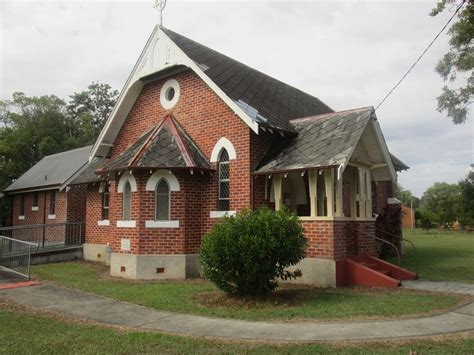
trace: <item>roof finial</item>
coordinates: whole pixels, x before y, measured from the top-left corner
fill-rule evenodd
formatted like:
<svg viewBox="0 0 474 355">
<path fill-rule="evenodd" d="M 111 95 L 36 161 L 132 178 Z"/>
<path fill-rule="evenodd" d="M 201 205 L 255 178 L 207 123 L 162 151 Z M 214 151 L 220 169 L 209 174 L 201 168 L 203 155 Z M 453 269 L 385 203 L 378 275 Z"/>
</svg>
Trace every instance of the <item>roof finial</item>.
<svg viewBox="0 0 474 355">
<path fill-rule="evenodd" d="M 162 13 L 166 5 L 167 1 L 168 0 L 155 0 L 155 5 L 153 6 L 157 9 L 159 18 L 158 19 L 158 25 L 161 26 L 162 26 Z"/>
</svg>

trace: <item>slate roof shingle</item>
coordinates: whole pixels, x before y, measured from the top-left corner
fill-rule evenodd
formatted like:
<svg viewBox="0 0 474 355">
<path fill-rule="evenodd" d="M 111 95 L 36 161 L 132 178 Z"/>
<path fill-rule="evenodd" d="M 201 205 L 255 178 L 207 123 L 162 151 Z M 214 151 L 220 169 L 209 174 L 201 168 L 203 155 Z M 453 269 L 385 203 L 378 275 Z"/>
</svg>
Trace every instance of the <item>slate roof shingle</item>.
<svg viewBox="0 0 474 355">
<path fill-rule="evenodd" d="M 214 169 L 210 163 L 192 140 L 181 127 L 171 116 L 167 116 L 164 120 L 144 134 L 134 143 L 117 157 L 106 162 L 96 172 L 102 172 L 125 169 L 133 167 L 144 168 L 198 168 L 208 170 Z"/>
<path fill-rule="evenodd" d="M 257 174 L 281 171 L 300 170 L 312 168 L 335 166 L 346 163 L 358 142 L 366 126 L 373 114 L 373 107 L 331 113 L 292 121 L 293 126 L 298 133 L 296 137 L 277 142 L 269 151 L 255 171 Z"/>
<path fill-rule="evenodd" d="M 101 177 L 94 172 L 109 160 L 105 158 L 94 157 L 83 170 L 78 173 L 77 177 L 74 178 L 69 185 L 76 185 L 92 183 L 99 182 Z"/>
<path fill-rule="evenodd" d="M 164 32 L 183 52 L 195 62 L 216 85 L 254 120 L 278 129 L 291 131 L 292 127 L 289 121 L 293 119 L 334 112 L 329 106 L 317 98 L 267 75 L 188 38 L 174 32 L 166 28 L 160 27 Z"/>
</svg>

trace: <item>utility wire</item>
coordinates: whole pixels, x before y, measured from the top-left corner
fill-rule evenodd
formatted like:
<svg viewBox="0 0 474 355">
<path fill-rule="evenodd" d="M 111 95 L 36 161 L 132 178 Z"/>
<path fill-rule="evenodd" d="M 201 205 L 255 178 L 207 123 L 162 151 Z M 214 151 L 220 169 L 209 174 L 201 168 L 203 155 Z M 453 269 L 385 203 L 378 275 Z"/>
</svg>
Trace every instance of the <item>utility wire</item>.
<svg viewBox="0 0 474 355">
<path fill-rule="evenodd" d="M 444 31 L 453 19 L 457 14 L 466 1 L 467 0 L 463 0 L 461 4 L 458 6 L 453 14 L 447 22 L 442 28 L 439 32 L 424 50 L 421 54 L 411 66 L 407 71 L 396 84 L 385 96 L 381 101 L 376 107 L 375 110 L 377 110 L 387 99 L 396 89 L 403 81 L 413 69 L 426 53 L 438 38 Z"/>
</svg>

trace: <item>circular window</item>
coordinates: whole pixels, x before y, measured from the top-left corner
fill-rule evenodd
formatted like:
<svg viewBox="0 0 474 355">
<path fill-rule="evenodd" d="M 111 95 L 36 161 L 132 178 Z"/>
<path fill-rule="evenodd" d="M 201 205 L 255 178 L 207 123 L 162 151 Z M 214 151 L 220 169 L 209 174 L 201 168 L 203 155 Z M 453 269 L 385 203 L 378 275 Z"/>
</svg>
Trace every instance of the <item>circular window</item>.
<svg viewBox="0 0 474 355">
<path fill-rule="evenodd" d="M 160 98 L 161 105 L 166 109 L 170 109 L 175 106 L 179 98 L 180 90 L 179 84 L 175 79 L 171 79 L 167 81 L 166 81 L 161 89 Z"/>
<path fill-rule="evenodd" d="M 166 98 L 168 101 L 172 101 L 175 95 L 175 91 L 173 87 L 172 87 L 168 88 L 168 89 L 166 93 Z"/>
</svg>

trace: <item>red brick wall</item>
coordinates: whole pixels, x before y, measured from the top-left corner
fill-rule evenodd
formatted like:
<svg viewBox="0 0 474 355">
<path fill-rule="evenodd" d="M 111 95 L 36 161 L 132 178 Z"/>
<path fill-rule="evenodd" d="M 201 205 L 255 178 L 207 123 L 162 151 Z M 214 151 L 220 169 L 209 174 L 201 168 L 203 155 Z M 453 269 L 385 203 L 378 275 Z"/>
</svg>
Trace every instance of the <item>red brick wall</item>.
<svg viewBox="0 0 474 355">
<path fill-rule="evenodd" d="M 38 211 L 33 211 L 32 209 L 34 192 L 30 192 L 24 193 L 25 197 L 25 217 L 22 221 L 18 218 L 20 214 L 21 194 L 12 195 L 13 202 L 12 217 L 12 226 L 20 225 L 43 224 L 66 223 L 68 214 L 67 201 L 67 195 L 66 191 L 60 191 L 56 190 L 56 206 L 55 211 L 56 219 L 48 219 L 48 215 L 50 210 L 50 191 L 40 191 L 38 197 Z M 46 215 L 45 212 L 45 205 L 46 207 Z M 46 199 L 46 205 L 45 202 L 45 197 Z"/>
<path fill-rule="evenodd" d="M 71 187 L 67 194 L 67 222 L 85 222 L 86 209 L 87 189 L 85 185 L 77 185 Z"/>
<path fill-rule="evenodd" d="M 251 130 L 204 82 L 190 70 L 173 76 L 180 83 L 180 97 L 175 107 L 167 112 L 162 108 L 159 100 L 161 87 L 167 79 L 160 80 L 146 84 L 116 138 L 111 154 L 112 159 L 133 143 L 144 133 L 160 122 L 167 114 L 171 114 L 200 148 L 206 157 L 210 159 L 213 148 L 221 137 L 226 137 L 231 141 L 238 157 L 230 162 L 230 210 L 239 210 L 252 205 L 252 171 L 254 166 L 267 149 L 271 136 L 265 142 L 251 149 L 251 144 L 260 140 Z M 219 220 L 209 218 L 209 212 L 217 210 L 218 184 L 216 173 L 202 175 L 196 170 L 192 176 L 189 171 L 179 172 L 174 171 L 181 185 L 181 191 L 172 193 L 172 205 L 171 218 L 180 220 L 180 228 L 158 229 L 145 227 L 145 220 L 154 220 L 154 193 L 145 191 L 145 187 L 149 172 L 134 173 L 137 177 L 138 191 L 132 194 L 133 205 L 131 218 L 137 221 L 137 228 L 114 228 L 117 219 L 121 218 L 121 195 L 111 188 L 110 199 L 110 227 L 97 228 L 97 221 L 100 217 L 100 211 L 89 208 L 101 198 L 88 191 L 88 216 L 87 241 L 91 243 L 102 243 L 108 239 L 105 234 L 112 235 L 114 251 L 120 251 L 120 238 L 130 238 L 132 242 L 132 253 L 160 253 L 168 254 L 197 252 L 201 238 Z"/>
<path fill-rule="evenodd" d="M 99 192 L 99 187 L 98 183 L 93 185 L 88 185 L 86 189 L 87 202 L 86 205 L 86 223 L 85 242 L 95 244 L 107 244 L 112 242 L 112 226 L 99 226 L 97 221 L 102 220 L 102 196 Z M 109 219 L 112 217 L 109 214 Z"/>
<path fill-rule="evenodd" d="M 387 205 L 387 201 L 389 197 L 390 198 L 394 197 L 393 183 L 390 181 L 379 181 L 376 186 L 377 186 L 376 203 L 376 209 L 375 213 L 380 214 Z"/>
<path fill-rule="evenodd" d="M 311 220 L 302 222 L 309 245 L 307 251 L 307 257 L 314 258 L 323 258 L 335 260 L 341 260 L 351 256 L 362 254 L 376 255 L 376 243 L 374 238 L 375 234 L 374 230 L 375 226 L 373 221 L 321 221 Z"/>
</svg>

